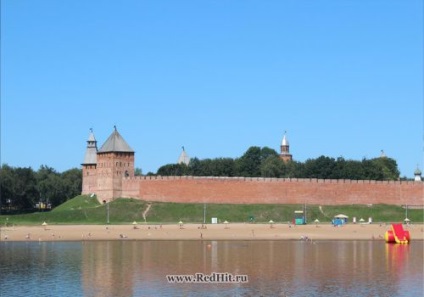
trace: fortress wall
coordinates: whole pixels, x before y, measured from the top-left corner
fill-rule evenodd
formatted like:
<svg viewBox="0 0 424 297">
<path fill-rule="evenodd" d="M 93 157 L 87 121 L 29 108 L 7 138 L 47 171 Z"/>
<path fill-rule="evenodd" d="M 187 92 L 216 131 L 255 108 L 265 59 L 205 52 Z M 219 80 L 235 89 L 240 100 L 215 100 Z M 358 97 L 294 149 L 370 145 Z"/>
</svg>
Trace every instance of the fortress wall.
<svg viewBox="0 0 424 297">
<path fill-rule="evenodd" d="M 127 198 L 140 198 L 139 195 L 140 183 L 140 179 L 136 177 L 132 178 L 124 178 L 122 181 L 122 196 L 120 197 Z"/>
<path fill-rule="evenodd" d="M 335 180 L 305 179 L 250 178 L 234 177 L 230 178 L 220 177 L 192 177 L 188 176 L 180 177 L 143 176 L 141 177 L 127 178 L 123 180 L 123 187 L 122 196 L 137 198 L 149 201 L 192 203 L 216 203 L 253 204 L 257 203 L 270 204 L 300 204 L 304 203 L 326 205 L 333 204 L 380 204 L 378 203 L 401 205 L 405 204 L 412 205 L 424 205 L 424 182 L 375 181 Z"/>
</svg>

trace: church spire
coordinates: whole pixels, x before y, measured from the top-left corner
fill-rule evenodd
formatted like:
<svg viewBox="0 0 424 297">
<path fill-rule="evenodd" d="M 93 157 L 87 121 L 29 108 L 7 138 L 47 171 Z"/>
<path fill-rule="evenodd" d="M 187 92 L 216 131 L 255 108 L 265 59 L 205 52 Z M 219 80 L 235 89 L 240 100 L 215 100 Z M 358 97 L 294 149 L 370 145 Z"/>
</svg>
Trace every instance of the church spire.
<svg viewBox="0 0 424 297">
<path fill-rule="evenodd" d="M 182 147 L 182 151 L 179 157 L 177 162 L 178 164 L 182 164 L 189 165 L 190 159 L 190 158 L 185 151 L 185 149 L 183 145 Z"/>
<path fill-rule="evenodd" d="M 289 143 L 287 137 L 287 131 L 284 132 L 286 133 L 284 133 L 280 148 L 280 158 L 285 162 L 292 161 L 292 155 L 290 154 L 289 147 Z"/>
</svg>

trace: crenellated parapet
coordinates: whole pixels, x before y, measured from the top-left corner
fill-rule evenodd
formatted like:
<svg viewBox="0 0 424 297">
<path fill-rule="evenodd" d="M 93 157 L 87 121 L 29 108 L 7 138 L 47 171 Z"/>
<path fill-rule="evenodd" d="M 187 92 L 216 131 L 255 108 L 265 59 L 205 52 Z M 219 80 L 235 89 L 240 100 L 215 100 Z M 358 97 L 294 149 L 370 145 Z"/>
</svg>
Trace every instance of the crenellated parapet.
<svg viewBox="0 0 424 297">
<path fill-rule="evenodd" d="M 211 180 L 234 181 L 247 181 L 270 182 L 301 182 L 306 183 L 343 184 L 390 184 L 394 185 L 407 184 L 418 184 L 414 181 L 401 181 L 387 180 L 383 181 L 373 180 L 362 180 L 340 179 L 328 179 L 306 178 L 281 178 L 259 177 L 237 177 L 215 176 L 170 176 L 150 175 L 145 176 L 139 176 L 127 177 L 123 179 L 130 180 Z"/>
<path fill-rule="evenodd" d="M 322 205 L 345 204 L 367 204 L 424 205 L 424 184 L 411 181 L 385 181 L 363 180 L 329 179 L 318 179 L 242 177 L 210 177 L 188 176 L 139 176 L 123 178 L 123 188 L 122 193 L 124 197 L 129 197 L 152 201 L 190 203 L 268 204 L 267 203 L 280 204 L 315 204 Z"/>
</svg>

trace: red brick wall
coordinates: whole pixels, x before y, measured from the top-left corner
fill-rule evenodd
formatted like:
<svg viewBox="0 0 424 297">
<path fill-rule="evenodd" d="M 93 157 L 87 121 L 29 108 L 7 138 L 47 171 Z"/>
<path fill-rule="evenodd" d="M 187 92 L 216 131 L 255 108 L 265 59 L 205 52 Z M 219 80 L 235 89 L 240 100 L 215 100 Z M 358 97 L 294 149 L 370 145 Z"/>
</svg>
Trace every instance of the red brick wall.
<svg viewBox="0 0 424 297">
<path fill-rule="evenodd" d="M 98 200 L 101 201 L 105 200 L 107 201 L 117 197 L 122 197 L 122 180 L 126 172 L 131 176 L 134 176 L 134 153 L 118 152 L 97 153 L 97 188 L 96 192 Z"/>
<path fill-rule="evenodd" d="M 135 177 L 124 179 L 122 183 L 122 196 L 142 199 L 147 201 L 209 203 L 231 203 L 238 204 L 247 203 L 304 204 L 302 203 L 323 205 L 336 204 L 376 204 L 383 203 L 400 205 L 404 204 L 413 205 L 424 205 L 424 182 L 402 182 L 392 181 L 388 182 L 374 181 L 330 180 L 304 179 L 245 178 L 194 177 Z"/>
<path fill-rule="evenodd" d="M 89 165 L 83 165 L 82 168 L 82 194 L 88 195 L 97 191 L 97 173 L 96 166 L 95 164 L 91 164 Z"/>
</svg>

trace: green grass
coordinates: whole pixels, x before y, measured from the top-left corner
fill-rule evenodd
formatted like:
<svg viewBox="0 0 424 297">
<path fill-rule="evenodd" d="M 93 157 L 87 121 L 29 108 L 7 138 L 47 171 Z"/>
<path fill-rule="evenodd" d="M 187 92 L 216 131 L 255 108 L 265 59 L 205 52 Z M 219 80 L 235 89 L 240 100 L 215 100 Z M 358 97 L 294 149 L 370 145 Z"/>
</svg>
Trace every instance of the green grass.
<svg viewBox="0 0 424 297">
<path fill-rule="evenodd" d="M 76 196 L 76 197 L 65 202 L 52 210 L 52 212 L 58 212 L 70 210 L 93 208 L 101 206 L 96 197 L 92 197 L 85 195 L 79 195 L 81 196 Z"/>
<path fill-rule="evenodd" d="M 95 197 L 83 196 L 78 196 L 51 210 L 53 211 L 38 212 L 29 214 L 13 215 L 0 215 L 0 225 L 6 224 L 23 225 L 38 225 L 43 223 L 44 221 L 49 224 L 107 224 L 107 213 L 109 212 L 109 224 L 131 224 L 134 220 L 142 222 L 142 214 L 146 206 L 146 202 L 134 199 L 117 199 L 109 204 L 109 211 L 105 205 L 99 203 Z"/>
<path fill-rule="evenodd" d="M 23 225 L 39 225 L 45 221 L 49 224 L 107 224 L 107 212 L 109 212 L 109 224 L 130 224 L 134 221 L 140 223 L 144 222 L 142 214 L 147 207 L 148 203 L 137 199 L 117 199 L 106 205 L 99 203 L 95 197 L 83 196 L 78 196 L 49 211 L 18 215 L 0 215 L 0 225 L 6 224 Z M 254 223 L 267 223 L 270 219 L 277 223 L 292 221 L 295 210 L 301 210 L 304 205 L 275 205 L 263 204 L 247 205 L 225 204 L 206 204 L 206 222 L 210 224 L 212 216 L 218 218 L 218 222 L 249 222 L 250 218 L 254 216 Z M 405 217 L 405 209 L 399 206 L 379 204 L 370 206 L 359 205 L 322 206 L 321 211 L 318 205 L 306 205 L 307 220 L 310 224 L 316 219 L 323 223 L 329 223 L 334 216 L 341 213 L 349 216 L 349 223 L 355 216 L 358 222 L 360 218 L 367 220 L 371 216 L 374 223 L 383 222 L 401 222 Z M 181 220 L 185 223 L 202 223 L 204 214 L 204 204 L 186 203 L 170 203 L 152 202 L 147 218 L 147 223 L 176 223 Z M 424 209 L 408 209 L 408 217 L 414 223 L 424 223 Z"/>
<path fill-rule="evenodd" d="M 246 205 L 224 204 L 206 204 L 206 222 L 210 223 L 212 217 L 216 217 L 221 222 L 249 222 L 250 217 L 254 217 L 254 221 L 260 223 L 265 223 L 272 219 L 275 222 L 285 222 L 292 221 L 294 216 L 294 210 L 303 210 L 303 205 L 283 205 L 279 204 L 275 205 L 263 204 Z M 405 209 L 399 206 L 389 205 L 375 205 L 371 206 L 361 205 L 322 206 L 322 213 L 318 205 L 307 205 L 306 210 L 307 222 L 312 223 L 316 218 L 321 222 L 330 222 L 335 215 L 342 214 L 349 216 L 350 223 L 355 216 L 358 222 L 361 218 L 367 221 L 370 216 L 374 222 L 401 222 L 405 217 Z M 181 221 L 189 223 L 199 222 L 203 222 L 204 204 L 198 204 L 158 203 L 153 203 L 146 219 L 151 222 L 176 222 Z M 408 218 L 413 222 L 420 223 L 424 222 L 424 209 L 408 209 Z"/>
</svg>

